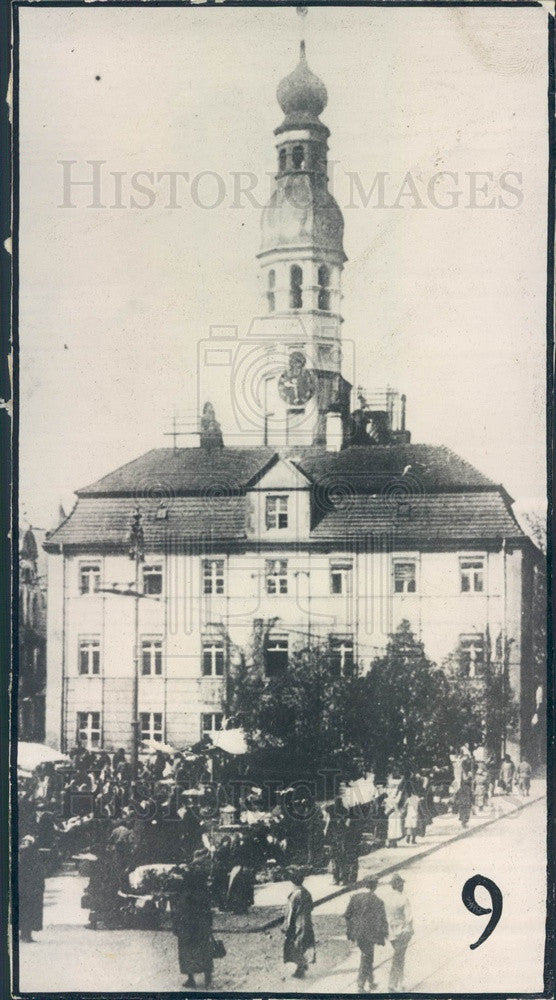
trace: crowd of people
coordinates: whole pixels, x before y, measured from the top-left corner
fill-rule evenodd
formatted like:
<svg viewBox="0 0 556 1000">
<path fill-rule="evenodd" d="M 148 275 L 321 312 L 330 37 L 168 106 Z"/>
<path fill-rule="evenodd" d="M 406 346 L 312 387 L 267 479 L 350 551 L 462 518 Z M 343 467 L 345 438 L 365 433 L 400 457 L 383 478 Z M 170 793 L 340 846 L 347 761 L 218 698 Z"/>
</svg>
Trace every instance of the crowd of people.
<svg viewBox="0 0 556 1000">
<path fill-rule="evenodd" d="M 516 767 L 510 755 L 505 753 L 499 765 L 493 755 L 483 754 L 473 754 L 468 745 L 464 745 L 460 750 L 451 757 L 454 778 L 452 785 L 454 810 L 457 814 L 463 828 L 467 828 L 473 810 L 477 815 L 482 813 L 492 804 L 495 794 L 511 794 L 515 789 L 525 797 L 529 796 L 532 772 L 531 765 L 523 758 Z"/>
<path fill-rule="evenodd" d="M 284 927 L 290 955 L 306 953 L 310 935 L 306 889 L 292 877 L 292 871 L 323 872 L 329 867 L 335 884 L 349 886 L 358 882 L 360 855 L 374 848 L 416 844 L 438 811 L 436 788 L 425 775 L 399 775 L 373 788 L 369 801 L 348 808 L 339 794 L 329 803 L 317 803 L 306 791 L 297 795 L 294 788 L 275 793 L 276 805 L 263 812 L 260 788 L 248 789 L 227 812 L 226 827 L 217 792 L 206 796 L 211 770 L 202 755 L 156 751 L 142 757 L 135 779 L 125 750 L 98 753 L 76 748 L 70 752 L 70 764 L 60 770 L 49 764 L 40 765 L 31 778 L 22 779 L 19 797 L 19 920 L 22 940 L 32 940 L 32 932 L 41 929 L 44 875 L 55 870 L 62 860 L 85 852 L 90 861 L 90 880 L 82 902 L 90 914 L 90 926 L 130 926 L 141 917 L 158 920 L 171 898 L 172 926 L 187 928 L 186 908 L 207 914 L 202 920 L 191 919 L 189 950 L 200 926 L 212 927 L 212 908 L 244 914 L 253 903 L 255 880 L 294 879 L 294 888 Z M 451 756 L 452 781 L 448 790 L 453 808 L 465 828 L 473 811 L 483 812 L 496 792 L 508 794 L 517 786 L 522 795 L 529 795 L 532 767 L 524 760 L 516 767 L 508 754 L 500 764 L 464 746 Z M 179 961 L 188 978 L 201 971 L 209 982 L 213 970 L 206 956 L 214 946 L 204 944 L 188 972 L 183 943 Z M 169 869 L 179 892 L 158 879 L 157 868 Z M 147 894 L 154 902 L 152 907 L 135 907 L 135 897 Z M 144 874 L 133 885 L 129 875 L 138 871 Z M 396 961 L 403 965 L 402 944 Z M 303 975 L 304 959 L 295 967 Z"/>
</svg>

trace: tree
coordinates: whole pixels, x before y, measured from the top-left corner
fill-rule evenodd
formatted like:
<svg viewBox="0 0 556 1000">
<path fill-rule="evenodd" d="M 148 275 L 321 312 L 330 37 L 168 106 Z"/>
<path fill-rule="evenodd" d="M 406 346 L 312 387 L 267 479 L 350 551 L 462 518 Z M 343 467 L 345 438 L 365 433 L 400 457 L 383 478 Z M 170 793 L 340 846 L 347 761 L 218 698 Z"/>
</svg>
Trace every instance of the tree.
<svg viewBox="0 0 556 1000">
<path fill-rule="evenodd" d="M 509 660 L 512 640 L 499 635 L 496 640 L 493 658 L 490 637 L 487 630 L 484 659 L 471 674 L 468 655 L 460 646 L 444 665 L 449 687 L 448 703 L 451 711 L 456 713 L 462 721 L 459 730 L 461 743 L 467 742 L 473 747 L 483 745 L 498 759 L 505 750 L 506 738 L 514 726 L 517 718 L 517 707 L 514 694 L 508 680 Z"/>
<path fill-rule="evenodd" d="M 369 720 L 369 734 L 367 764 L 380 774 L 385 774 L 392 762 L 406 772 L 413 772 L 446 763 L 452 744 L 460 739 L 466 714 L 466 704 L 450 700 L 450 687 L 445 673 L 426 657 L 423 644 L 415 638 L 408 621 L 404 620 L 389 638 L 385 656 L 374 659 L 369 674 L 364 678 L 366 715 Z"/>
<path fill-rule="evenodd" d="M 287 668 L 273 676 L 265 676 L 263 658 L 265 639 L 274 622 L 256 621 L 254 630 L 252 651 L 235 657 L 236 662 L 230 673 L 228 688 L 228 710 L 244 727 L 251 752 L 251 773 L 278 776 L 288 781 L 305 776 L 312 778 L 324 770 L 340 772 L 344 778 L 357 777 L 362 771 L 362 751 L 357 739 L 360 731 L 360 694 L 362 682 L 355 665 L 342 673 L 328 643 L 314 644 L 291 653 Z"/>
</svg>

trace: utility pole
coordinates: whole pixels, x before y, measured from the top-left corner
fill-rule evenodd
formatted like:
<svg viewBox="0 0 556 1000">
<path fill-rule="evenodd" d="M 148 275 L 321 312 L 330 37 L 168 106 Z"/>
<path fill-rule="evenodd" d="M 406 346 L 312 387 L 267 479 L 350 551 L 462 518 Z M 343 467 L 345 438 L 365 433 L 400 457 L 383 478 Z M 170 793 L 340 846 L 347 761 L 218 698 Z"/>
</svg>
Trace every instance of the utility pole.
<svg viewBox="0 0 556 1000">
<path fill-rule="evenodd" d="M 138 773 L 139 731 L 138 700 L 139 672 L 139 602 L 141 595 L 139 590 L 140 580 L 140 564 L 144 559 L 144 538 L 141 514 L 137 506 L 132 516 L 129 535 L 129 556 L 135 563 L 134 625 L 134 643 L 131 721 L 132 734 L 131 745 L 131 765 L 132 781 L 136 782 Z"/>
</svg>

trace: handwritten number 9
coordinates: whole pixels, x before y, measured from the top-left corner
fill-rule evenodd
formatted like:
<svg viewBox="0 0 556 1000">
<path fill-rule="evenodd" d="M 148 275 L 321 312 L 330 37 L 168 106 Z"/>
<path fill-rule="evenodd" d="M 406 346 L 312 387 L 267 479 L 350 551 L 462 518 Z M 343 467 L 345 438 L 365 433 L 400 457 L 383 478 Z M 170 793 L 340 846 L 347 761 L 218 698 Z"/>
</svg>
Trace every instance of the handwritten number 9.
<svg viewBox="0 0 556 1000">
<path fill-rule="evenodd" d="M 502 914 L 503 904 L 503 897 L 501 891 L 494 881 L 483 875 L 476 875 L 467 880 L 462 889 L 462 900 L 467 909 L 473 914 L 477 916 L 492 914 L 480 937 L 475 943 L 470 945 L 471 950 L 479 947 L 492 933 L 496 927 Z M 475 900 L 475 891 L 477 886 L 482 886 L 488 891 L 492 904 L 492 908 L 485 908 Z"/>
</svg>

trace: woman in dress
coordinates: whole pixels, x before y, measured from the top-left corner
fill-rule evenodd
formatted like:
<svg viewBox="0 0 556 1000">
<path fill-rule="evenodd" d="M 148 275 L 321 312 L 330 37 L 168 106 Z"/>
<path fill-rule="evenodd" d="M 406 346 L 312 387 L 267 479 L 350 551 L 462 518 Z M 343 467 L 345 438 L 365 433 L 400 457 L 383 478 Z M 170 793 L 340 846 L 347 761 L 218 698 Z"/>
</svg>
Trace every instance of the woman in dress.
<svg viewBox="0 0 556 1000">
<path fill-rule="evenodd" d="M 313 900 L 311 895 L 303 885 L 304 875 L 302 871 L 294 870 L 289 874 L 294 887 L 288 897 L 282 930 L 285 935 L 283 957 L 284 963 L 295 963 L 296 968 L 292 975 L 296 978 L 303 978 L 307 967 L 307 962 L 305 954 L 308 950 L 313 949 L 313 961 L 314 957 L 315 941 L 312 919 Z"/>
<path fill-rule="evenodd" d="M 181 877 L 178 888 L 172 899 L 172 927 L 178 943 L 178 953 L 180 972 L 187 976 L 182 986 L 193 989 L 196 987 L 195 974 L 203 973 L 205 988 L 209 988 L 212 982 L 213 957 L 212 915 L 206 875 L 193 863 L 189 870 L 180 872 Z"/>
<path fill-rule="evenodd" d="M 386 806 L 386 810 L 388 819 L 387 834 L 387 847 L 397 847 L 397 843 L 403 836 L 403 826 L 402 817 L 398 802 L 390 799 L 390 803 Z"/>
</svg>

